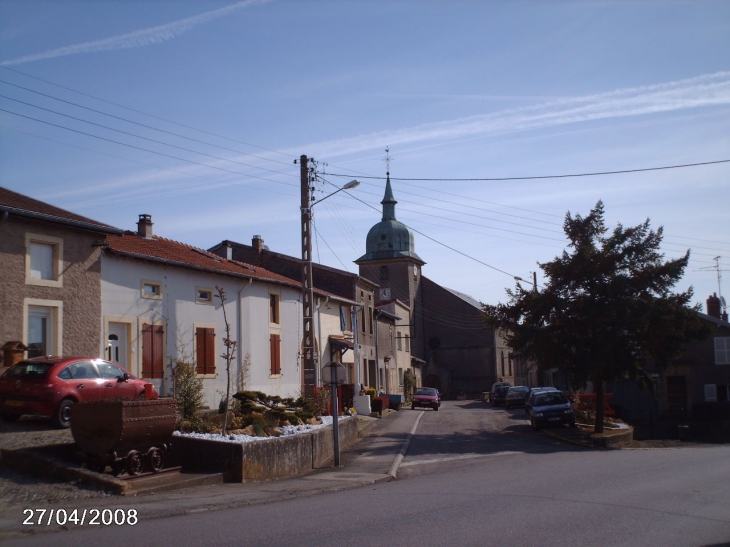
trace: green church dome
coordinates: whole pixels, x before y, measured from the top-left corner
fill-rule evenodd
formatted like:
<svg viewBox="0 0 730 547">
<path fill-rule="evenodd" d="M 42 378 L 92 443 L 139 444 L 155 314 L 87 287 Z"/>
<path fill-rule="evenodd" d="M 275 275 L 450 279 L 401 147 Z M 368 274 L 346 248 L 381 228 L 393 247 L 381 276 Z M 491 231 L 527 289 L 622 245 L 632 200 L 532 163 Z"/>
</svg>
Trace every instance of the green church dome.
<svg viewBox="0 0 730 547">
<path fill-rule="evenodd" d="M 395 218 L 395 206 L 397 202 L 393 195 L 389 175 L 386 182 L 385 196 L 381 203 L 383 207 L 383 216 L 381 222 L 373 226 L 368 233 L 366 241 L 366 254 L 354 262 L 358 263 L 366 261 L 403 258 L 410 258 L 423 264 L 421 258 L 416 254 L 415 249 L 414 235 L 410 229 Z"/>
</svg>

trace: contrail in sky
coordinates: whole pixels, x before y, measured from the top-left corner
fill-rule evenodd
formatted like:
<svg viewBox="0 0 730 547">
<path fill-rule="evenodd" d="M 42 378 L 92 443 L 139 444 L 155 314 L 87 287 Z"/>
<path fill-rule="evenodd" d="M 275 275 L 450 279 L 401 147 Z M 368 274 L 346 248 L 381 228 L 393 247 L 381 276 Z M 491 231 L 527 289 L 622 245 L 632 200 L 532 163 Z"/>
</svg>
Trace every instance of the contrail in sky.
<svg viewBox="0 0 730 547">
<path fill-rule="evenodd" d="M 71 55 L 141 47 L 164 42 L 184 34 L 200 24 L 216 19 L 242 8 L 271 1 L 269 0 L 245 0 L 228 6 L 162 25 L 107 38 L 58 48 L 1 62 L 0 65 L 7 66 Z"/>
<path fill-rule="evenodd" d="M 620 118 L 730 104 L 730 72 L 724 71 L 681 80 L 643 86 L 619 89 L 602 93 L 551 100 L 528 106 L 499 110 L 484 114 L 372 133 L 332 141 L 310 144 L 309 149 L 320 149 L 319 156 L 335 157 L 382 147 L 382 143 L 402 145 L 427 141 L 444 143 L 459 139 L 485 137 L 518 131 L 532 130 L 603 119 Z"/>
</svg>

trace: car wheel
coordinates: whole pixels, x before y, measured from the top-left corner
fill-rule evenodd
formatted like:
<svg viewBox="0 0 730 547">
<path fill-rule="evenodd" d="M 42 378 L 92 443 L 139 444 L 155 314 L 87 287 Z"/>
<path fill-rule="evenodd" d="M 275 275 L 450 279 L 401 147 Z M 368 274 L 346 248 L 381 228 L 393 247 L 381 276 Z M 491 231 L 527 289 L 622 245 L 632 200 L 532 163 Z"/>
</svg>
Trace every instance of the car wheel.
<svg viewBox="0 0 730 547">
<path fill-rule="evenodd" d="M 438 411 L 439 409 L 439 407 L 437 406 L 433 408 L 434 411 Z"/>
<path fill-rule="evenodd" d="M 533 429 L 538 430 L 540 429 L 539 425 L 535 422 L 534 418 L 531 417 L 530 420 L 531 425 Z"/>
<path fill-rule="evenodd" d="M 510 406 L 505 403 L 505 410 L 509 410 L 510 408 Z"/>
<path fill-rule="evenodd" d="M 53 423 L 60 428 L 66 429 L 71 426 L 71 408 L 74 403 L 75 402 L 69 399 L 63 399 L 59 404 L 54 414 L 53 419 Z"/>
<path fill-rule="evenodd" d="M 415 410 L 416 406 L 415 408 L 415 405 L 412 405 L 411 408 L 411 410 Z"/>
<path fill-rule="evenodd" d="M 4 413 L 0 415 L 0 419 L 5 422 L 8 423 L 13 423 L 18 421 L 21 416 L 20 414 L 6 413 Z"/>
<path fill-rule="evenodd" d="M 569 424 L 571 428 L 575 428 L 577 427 L 575 422 L 574 421 Z"/>
</svg>

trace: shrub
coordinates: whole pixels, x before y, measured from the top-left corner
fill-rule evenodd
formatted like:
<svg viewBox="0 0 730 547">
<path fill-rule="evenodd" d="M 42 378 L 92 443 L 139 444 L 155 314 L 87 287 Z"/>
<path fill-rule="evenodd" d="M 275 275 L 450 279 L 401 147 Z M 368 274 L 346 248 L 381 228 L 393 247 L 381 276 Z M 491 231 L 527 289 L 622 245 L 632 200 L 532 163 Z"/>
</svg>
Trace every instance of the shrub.
<svg viewBox="0 0 730 547">
<path fill-rule="evenodd" d="M 189 421 L 195 418 L 198 412 L 203 407 L 203 381 L 197 375 L 196 365 L 183 357 L 175 359 L 169 358 L 169 363 L 173 384 L 173 395 L 176 399 L 178 412 L 181 416 L 182 421 Z"/>
</svg>

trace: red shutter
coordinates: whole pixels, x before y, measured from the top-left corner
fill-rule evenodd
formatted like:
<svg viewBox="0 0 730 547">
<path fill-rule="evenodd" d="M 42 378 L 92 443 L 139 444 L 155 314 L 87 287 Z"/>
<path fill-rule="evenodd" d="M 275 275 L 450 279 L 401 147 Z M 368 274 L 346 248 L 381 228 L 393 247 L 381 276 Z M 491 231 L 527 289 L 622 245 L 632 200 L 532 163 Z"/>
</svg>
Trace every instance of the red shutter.
<svg viewBox="0 0 730 547">
<path fill-rule="evenodd" d="M 142 346 L 143 355 L 142 368 L 142 376 L 149 378 L 163 378 L 164 374 L 164 327 L 160 325 L 155 325 L 143 324 L 142 335 L 143 335 Z"/>
<path fill-rule="evenodd" d="M 215 366 L 215 332 L 213 328 L 196 328 L 196 372 L 200 375 L 211 375 L 216 373 Z"/>
<path fill-rule="evenodd" d="M 281 358 L 280 339 L 280 335 L 276 334 L 270 334 L 270 349 L 271 371 L 271 375 L 276 375 L 281 374 Z"/>
</svg>

